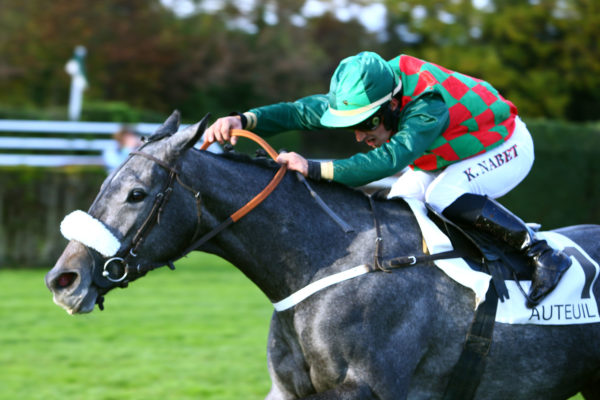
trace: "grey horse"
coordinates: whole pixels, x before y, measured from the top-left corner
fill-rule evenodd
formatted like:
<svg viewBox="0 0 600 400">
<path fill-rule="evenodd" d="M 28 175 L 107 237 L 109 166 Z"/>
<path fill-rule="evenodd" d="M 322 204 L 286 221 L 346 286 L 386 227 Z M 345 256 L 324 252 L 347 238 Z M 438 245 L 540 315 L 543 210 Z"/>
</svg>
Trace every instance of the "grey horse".
<svg viewBox="0 0 600 400">
<path fill-rule="evenodd" d="M 430 262 L 388 272 L 373 272 L 327 287 L 286 310 L 273 313 L 268 340 L 268 367 L 273 384 L 266 399 L 442 399 L 473 318 L 475 299 L 472 291 L 454 282 Z M 207 125 L 205 121 L 177 132 L 180 118 L 174 113 L 146 144 L 117 170 L 107 178 L 87 214 L 117 238 L 116 256 L 109 260 L 91 245 L 72 239 L 45 280 L 57 303 L 71 313 L 92 312 L 97 301 L 113 287 L 123 286 L 152 269 L 167 264 L 181 256 L 198 237 L 219 225 L 263 188 L 272 177 L 277 165 L 224 155 L 217 155 L 192 148 Z M 347 234 L 317 206 L 302 184 L 291 174 L 287 174 L 271 196 L 250 213 L 195 249 L 223 257 L 244 273 L 274 303 L 320 279 L 362 265 L 372 265 L 377 244 L 373 212 L 368 198 L 361 192 L 331 182 L 313 182 L 315 190 L 355 230 Z M 566 399 L 580 392 L 588 399 L 600 399 L 600 324 L 565 326 L 512 325 L 497 323 L 481 380 L 473 398 L 480 399 Z M 384 243 L 383 258 L 422 253 L 422 238 L 412 211 L 403 202 L 374 201 Z M 593 258 L 600 262 L 600 226 L 586 225 L 557 230 L 579 244 Z M 600 297 L 600 287 L 596 282 L 592 293 Z"/>
</svg>

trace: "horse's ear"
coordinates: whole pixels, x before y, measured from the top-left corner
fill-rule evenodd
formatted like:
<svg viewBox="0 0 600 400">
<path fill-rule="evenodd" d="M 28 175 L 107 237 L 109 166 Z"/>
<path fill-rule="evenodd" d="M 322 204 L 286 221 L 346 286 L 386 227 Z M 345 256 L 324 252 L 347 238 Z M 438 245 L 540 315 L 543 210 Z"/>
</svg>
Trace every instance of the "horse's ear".
<svg viewBox="0 0 600 400">
<path fill-rule="evenodd" d="M 193 147 L 203 134 L 206 128 L 210 114 L 207 114 L 199 123 L 189 126 L 173 135 L 167 139 L 165 151 L 166 151 L 165 158 L 173 161 L 190 148 Z"/>
<path fill-rule="evenodd" d="M 153 135 L 150 136 L 148 140 L 151 141 L 159 140 L 167 136 L 170 136 L 177 132 L 180 124 L 180 112 L 177 110 L 175 110 L 156 131 Z"/>
<path fill-rule="evenodd" d="M 202 136 L 206 128 L 211 115 L 208 112 L 197 125 L 199 125 L 198 126 L 194 135 L 185 145 L 184 150 L 186 150 L 194 146 Z"/>
</svg>

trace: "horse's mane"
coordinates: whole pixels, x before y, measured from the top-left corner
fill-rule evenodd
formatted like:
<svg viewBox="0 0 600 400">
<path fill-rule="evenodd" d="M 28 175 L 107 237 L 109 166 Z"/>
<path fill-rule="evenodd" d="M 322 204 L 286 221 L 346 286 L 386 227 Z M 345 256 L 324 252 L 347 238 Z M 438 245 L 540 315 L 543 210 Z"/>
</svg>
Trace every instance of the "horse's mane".
<svg viewBox="0 0 600 400">
<path fill-rule="evenodd" d="M 224 153 L 210 153 L 212 156 L 236 162 L 254 165 L 272 170 L 277 169 L 280 165 L 275 161 L 262 149 L 257 149 L 254 156 L 244 153 L 238 152 L 229 144 L 225 144 L 223 148 Z M 359 193 L 364 196 L 368 194 L 357 188 L 353 188 L 334 181 L 324 181 L 316 182 L 314 181 L 310 184 L 324 184 L 330 187 L 336 187 L 338 190 Z M 388 201 L 387 196 L 389 189 L 380 189 L 371 194 L 372 199 L 376 201 Z M 157 135 L 156 134 L 147 138 L 142 147 L 153 142 L 160 141 L 169 135 Z M 197 157 L 204 152 L 193 146 L 190 150 Z"/>
<path fill-rule="evenodd" d="M 234 150 L 230 144 L 225 144 L 223 147 L 224 153 L 211 153 L 217 156 L 234 161 L 239 162 L 253 164 L 272 169 L 280 166 L 272 159 L 271 159 L 265 151 L 261 149 L 257 149 L 255 156 L 251 156 L 245 153 L 241 153 Z M 161 141 L 166 138 L 171 136 L 170 134 L 162 133 L 156 133 L 145 138 L 144 143 L 140 148 L 140 150 L 146 146 L 152 143 Z M 195 151 L 197 157 L 201 151 L 197 148 L 193 147 L 189 150 Z"/>
<path fill-rule="evenodd" d="M 213 155 L 229 160 L 242 163 L 246 163 L 270 169 L 277 169 L 280 165 L 271 158 L 269 157 L 267 153 L 260 149 L 257 150 L 254 156 L 248 154 L 235 151 L 231 146 L 226 145 L 223 153 Z M 353 188 L 334 181 L 323 181 L 319 182 L 311 181 L 311 184 L 316 184 L 323 183 L 330 187 L 335 187 L 342 191 L 345 191 L 357 193 L 368 196 L 365 192 L 357 188 Z M 396 198 L 388 199 L 389 188 L 385 189 L 379 189 L 371 193 L 370 196 L 373 200 L 387 202 L 387 201 L 402 202 L 404 201 L 400 198 Z M 194 150 L 199 151 L 195 147 Z"/>
<path fill-rule="evenodd" d="M 272 159 L 265 153 L 259 150 L 255 156 L 250 155 L 245 153 L 237 152 L 235 150 L 231 149 L 226 146 L 223 153 L 217 154 L 213 154 L 218 157 L 237 162 L 251 164 L 272 169 L 279 167 L 279 164 Z M 194 148 L 195 151 L 200 152 L 200 150 Z"/>
<path fill-rule="evenodd" d="M 213 156 L 236 162 L 254 165 L 269 169 L 277 169 L 280 165 L 271 158 L 263 149 L 257 149 L 254 156 L 248 154 L 235 151 L 232 145 L 225 144 L 223 153 L 211 153 Z M 370 195 L 358 188 L 353 188 L 334 181 L 310 181 L 312 185 L 319 185 L 323 184 L 331 188 L 350 193 L 357 193 L 363 196 L 369 196 L 375 201 L 387 202 L 391 201 L 404 203 L 402 199 L 398 198 L 387 199 L 389 188 L 385 189 L 380 189 L 373 192 Z M 201 151 L 196 148 L 192 148 L 196 156 L 200 155 Z"/>
</svg>

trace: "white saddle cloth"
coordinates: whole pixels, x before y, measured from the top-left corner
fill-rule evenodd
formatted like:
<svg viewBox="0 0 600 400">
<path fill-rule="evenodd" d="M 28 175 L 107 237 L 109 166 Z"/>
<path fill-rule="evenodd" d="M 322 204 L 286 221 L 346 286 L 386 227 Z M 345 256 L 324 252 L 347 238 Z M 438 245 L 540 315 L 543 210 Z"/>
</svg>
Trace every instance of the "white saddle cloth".
<svg viewBox="0 0 600 400">
<path fill-rule="evenodd" d="M 510 298 L 498 303 L 496 322 L 517 324 L 562 325 L 596 323 L 600 322 L 599 307 L 592 290 L 600 270 L 599 266 L 582 248 L 565 236 L 552 232 L 538 232 L 536 237 L 546 240 L 551 247 L 565 251 L 570 256 L 573 263 L 563 276 L 557 287 L 535 308 L 529 310 L 525 305 L 525 299 L 515 281 L 505 281 Z M 437 260 L 433 263 L 451 278 L 462 285 L 473 290 L 476 298 L 476 307 L 484 300 L 491 278 L 488 274 L 472 270 L 464 260 L 458 259 Z M 435 254 L 453 249 L 450 239 L 429 219 L 425 205 L 420 201 L 406 198 L 406 201 L 414 213 L 420 226 L 425 241 L 431 254 Z M 525 292 L 529 291 L 531 281 L 521 281 L 520 284 Z"/>
</svg>

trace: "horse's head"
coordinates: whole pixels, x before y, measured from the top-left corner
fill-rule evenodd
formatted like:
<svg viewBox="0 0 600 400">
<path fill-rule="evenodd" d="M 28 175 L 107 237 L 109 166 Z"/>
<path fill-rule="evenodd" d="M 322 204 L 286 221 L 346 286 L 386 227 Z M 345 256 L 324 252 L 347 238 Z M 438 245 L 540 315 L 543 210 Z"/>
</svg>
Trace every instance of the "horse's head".
<svg viewBox="0 0 600 400">
<path fill-rule="evenodd" d="M 193 237 L 198 223 L 194 218 L 180 218 L 181 215 L 200 215 L 199 198 L 194 196 L 193 189 L 184 183 L 179 176 L 180 161 L 200 137 L 206 125 L 207 117 L 197 124 L 177 132 L 179 125 L 179 112 L 174 112 L 146 143 L 106 179 L 88 212 L 76 211 L 68 215 L 61 224 L 61 232 L 70 241 L 56 264 L 46 276 L 46 284 L 53 293 L 54 301 L 72 314 L 90 312 L 98 301 L 101 308 L 104 294 L 116 287 L 123 287 L 152 269 L 169 263 L 183 251 L 181 237 Z"/>
</svg>

